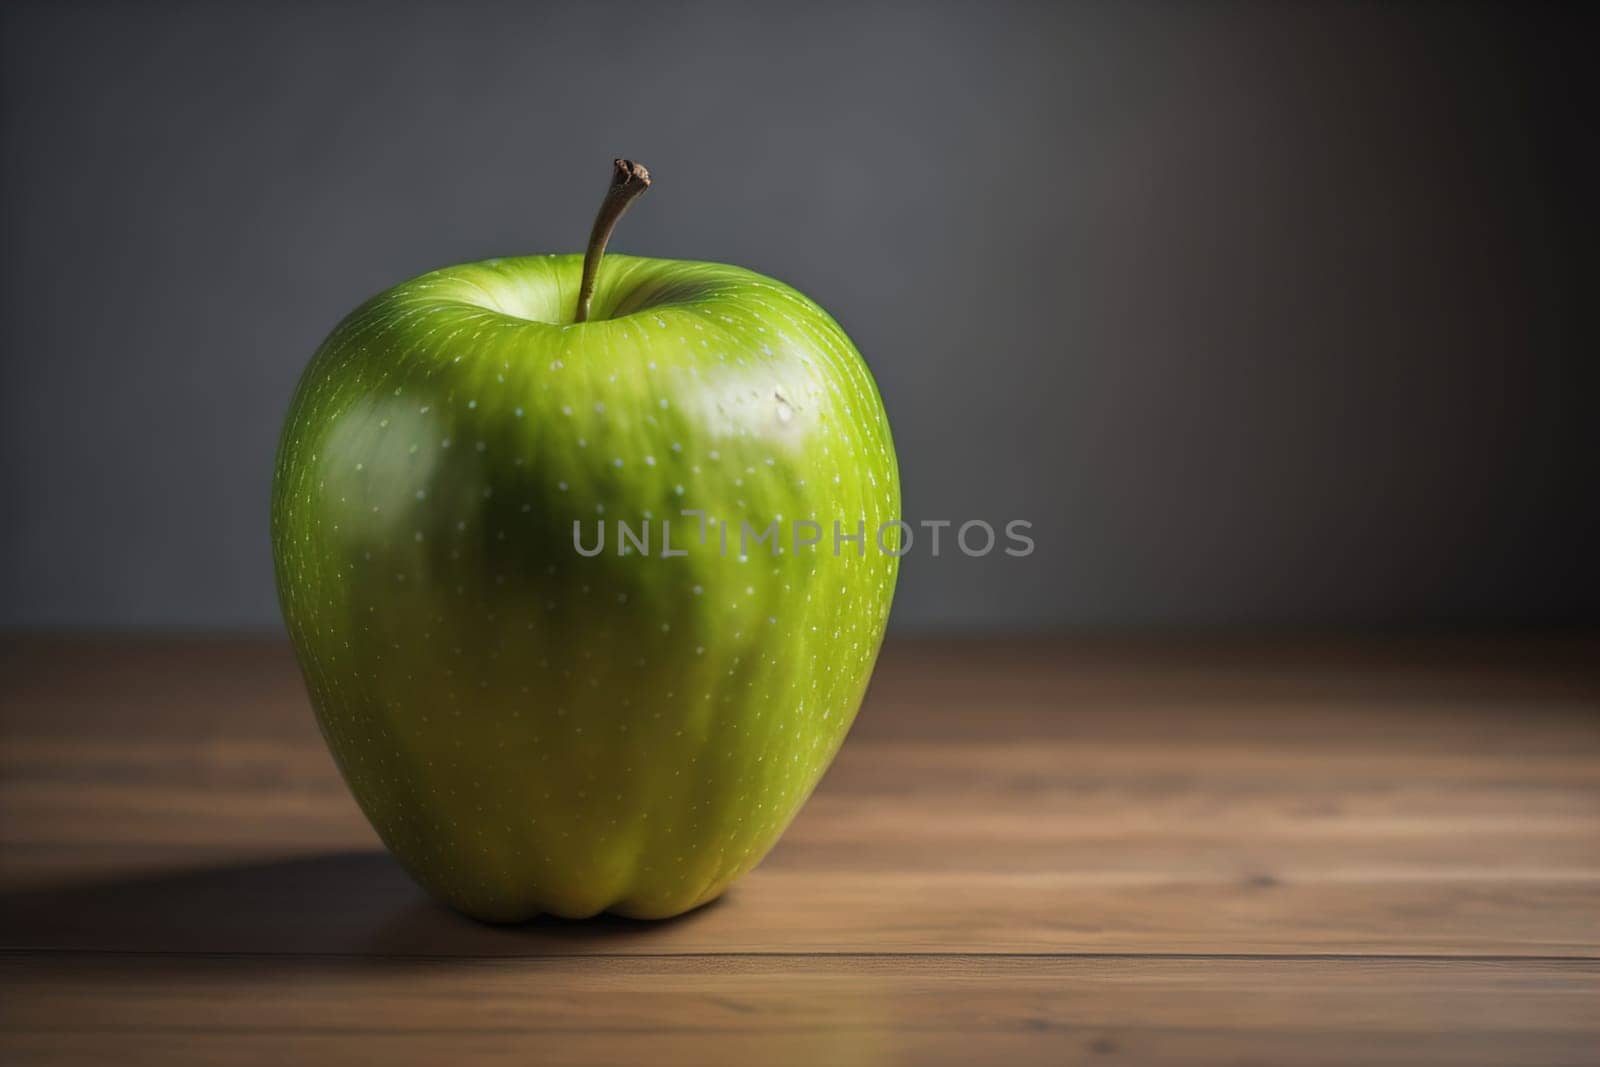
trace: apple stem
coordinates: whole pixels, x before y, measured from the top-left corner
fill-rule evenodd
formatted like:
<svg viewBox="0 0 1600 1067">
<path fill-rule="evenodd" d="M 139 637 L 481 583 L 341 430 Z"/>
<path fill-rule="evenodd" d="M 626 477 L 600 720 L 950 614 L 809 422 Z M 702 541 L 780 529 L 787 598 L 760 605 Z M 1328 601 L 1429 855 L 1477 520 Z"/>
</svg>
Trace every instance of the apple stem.
<svg viewBox="0 0 1600 1067">
<path fill-rule="evenodd" d="M 581 284 L 576 307 L 574 323 L 585 323 L 588 319 L 600 263 L 613 229 L 627 209 L 652 184 L 649 172 L 644 166 L 629 160 L 614 159 L 614 170 L 611 183 L 594 222 L 584 260 Z"/>
</svg>

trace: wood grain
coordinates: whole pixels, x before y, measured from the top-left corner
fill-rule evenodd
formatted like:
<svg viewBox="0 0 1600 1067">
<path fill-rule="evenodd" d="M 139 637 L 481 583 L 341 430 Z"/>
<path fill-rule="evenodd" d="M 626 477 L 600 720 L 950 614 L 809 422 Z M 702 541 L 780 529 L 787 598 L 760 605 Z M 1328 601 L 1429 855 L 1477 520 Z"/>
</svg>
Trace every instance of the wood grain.
<svg viewBox="0 0 1600 1067">
<path fill-rule="evenodd" d="M 97 957 L 91 961 L 28 958 L 0 961 L 0 1020 L 19 1050 L 47 1057 L 60 1048 L 146 1048 L 181 1062 L 279 1062 L 304 1053 L 344 1052 L 357 1037 L 375 1055 L 405 1063 L 451 1061 L 462 1047 L 546 1062 L 742 1062 L 847 1063 L 1094 1059 L 1117 1053 L 1137 1063 L 1252 1058 L 1265 1062 L 1349 1063 L 1357 1059 L 1452 1063 L 1583 1062 L 1600 975 L 1594 962 L 1291 960 L 962 957 L 958 956 L 836 957 L 759 955 L 494 961 L 265 961 L 254 959 Z"/>
<path fill-rule="evenodd" d="M 466 1057 L 545 1062 L 1105 1062 L 1600 1062 L 1600 646 L 1600 639 L 1582 635 L 1518 639 L 1224 640 L 1051 639 L 905 642 L 889 646 L 855 734 L 775 854 L 721 902 L 673 922 L 541 922 L 501 929 L 464 920 L 428 902 L 378 848 L 323 751 L 286 648 L 273 641 L 11 638 L 0 644 L 0 1058 L 8 1062 L 272 1062 L 380 1057 L 418 1063 Z"/>
</svg>

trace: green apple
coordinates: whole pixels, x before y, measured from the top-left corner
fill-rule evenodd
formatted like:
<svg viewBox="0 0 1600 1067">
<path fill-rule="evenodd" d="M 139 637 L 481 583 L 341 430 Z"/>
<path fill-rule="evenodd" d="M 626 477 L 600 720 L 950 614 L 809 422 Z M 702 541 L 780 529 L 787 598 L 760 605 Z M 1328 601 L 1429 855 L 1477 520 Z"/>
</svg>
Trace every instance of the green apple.
<svg viewBox="0 0 1600 1067">
<path fill-rule="evenodd" d="M 643 168 L 621 161 L 586 254 L 505 258 L 436 270 L 373 297 L 343 321 L 316 352 L 296 389 L 276 460 L 271 529 L 281 605 L 322 731 L 352 793 L 388 848 L 426 889 L 460 911 L 491 922 L 612 912 L 635 917 L 670 917 L 713 899 L 771 849 L 828 766 L 856 715 L 881 643 L 897 574 L 896 539 L 879 531 L 899 518 L 898 470 L 881 400 L 857 349 L 828 314 L 794 289 L 744 268 L 603 254 L 612 225 L 649 179 Z"/>
</svg>

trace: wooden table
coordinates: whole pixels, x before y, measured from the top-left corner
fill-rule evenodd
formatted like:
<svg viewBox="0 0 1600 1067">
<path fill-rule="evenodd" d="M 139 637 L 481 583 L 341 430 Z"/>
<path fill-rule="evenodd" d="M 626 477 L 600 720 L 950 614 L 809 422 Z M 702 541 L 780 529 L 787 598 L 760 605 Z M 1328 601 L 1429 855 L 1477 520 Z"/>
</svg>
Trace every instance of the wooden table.
<svg viewBox="0 0 1600 1067">
<path fill-rule="evenodd" d="M 1600 640 L 1569 638 L 1338 641 L 1054 640 L 892 643 L 853 736 L 819 791 L 771 858 L 719 903 L 676 921 L 478 926 L 427 901 L 380 850 L 322 749 L 287 649 L 274 641 L 7 640 L 0 648 L 0 1061 L 278 1064 L 358 1057 L 376 1063 L 540 1062 L 735 1063 L 1285 1062 L 1600 1063 Z"/>
</svg>

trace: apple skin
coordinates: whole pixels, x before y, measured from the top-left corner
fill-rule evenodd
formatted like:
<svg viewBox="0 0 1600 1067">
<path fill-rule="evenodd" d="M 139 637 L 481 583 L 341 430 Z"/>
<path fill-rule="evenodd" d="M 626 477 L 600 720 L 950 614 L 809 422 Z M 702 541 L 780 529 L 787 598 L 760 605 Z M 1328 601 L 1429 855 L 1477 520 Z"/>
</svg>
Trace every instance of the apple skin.
<svg viewBox="0 0 1600 1067">
<path fill-rule="evenodd" d="M 831 762 L 859 707 L 881 644 L 899 565 L 875 543 L 880 524 L 900 518 L 898 470 L 882 402 L 865 364 L 841 328 L 816 304 L 784 284 L 733 266 L 606 255 L 589 322 L 571 323 L 582 256 L 505 258 L 433 271 L 372 298 L 340 324 L 316 353 L 296 389 L 276 460 L 271 529 L 280 601 L 322 732 L 351 791 L 384 843 L 422 886 L 457 910 L 486 921 L 522 921 L 535 915 L 669 917 L 710 901 L 769 852 Z M 617 552 L 615 520 L 652 525 L 649 554 Z M 784 545 L 738 547 L 739 520 L 758 532 L 777 520 Z M 794 549 L 789 532 L 794 519 L 813 519 L 826 531 L 819 545 Z M 587 558 L 574 549 L 574 519 L 587 549 L 605 520 L 605 552 Z M 688 508 L 732 524 L 724 557 L 718 528 L 681 515 Z M 833 521 L 851 535 L 862 522 L 867 543 L 833 546 Z M 661 519 L 684 557 L 661 557 Z"/>
</svg>

